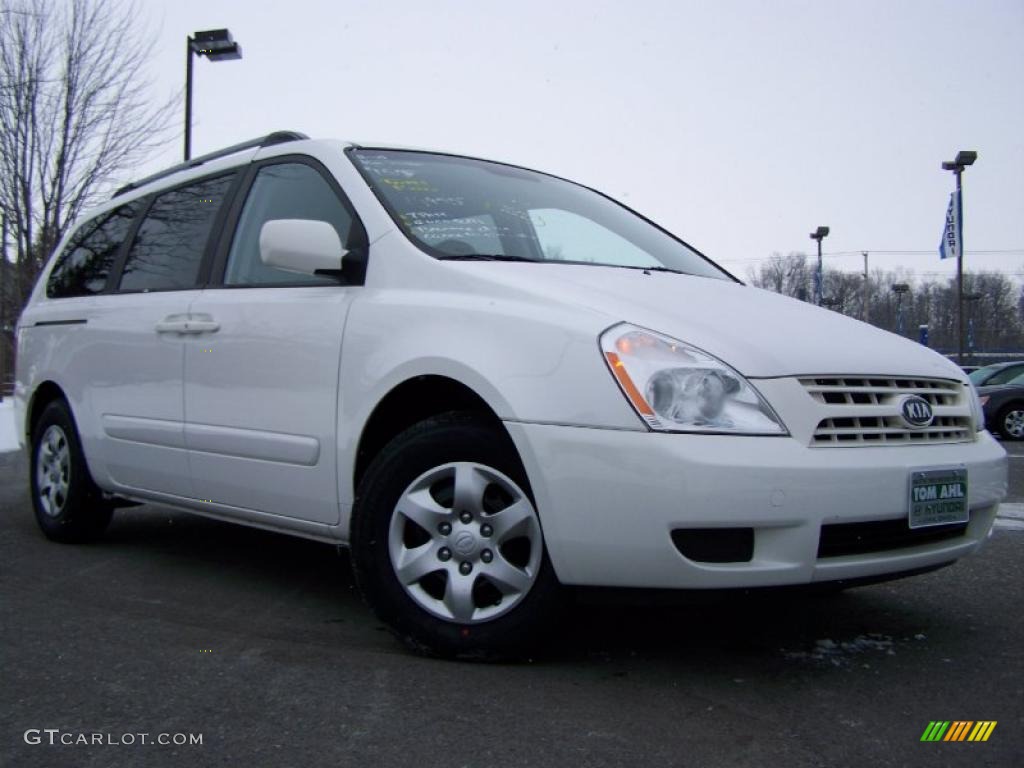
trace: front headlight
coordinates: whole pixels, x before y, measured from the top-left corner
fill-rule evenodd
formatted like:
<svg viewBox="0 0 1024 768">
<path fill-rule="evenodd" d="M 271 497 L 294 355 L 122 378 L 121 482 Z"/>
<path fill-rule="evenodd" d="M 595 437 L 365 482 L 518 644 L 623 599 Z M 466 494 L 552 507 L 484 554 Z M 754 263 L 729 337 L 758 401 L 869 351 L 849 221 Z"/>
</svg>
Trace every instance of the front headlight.
<svg viewBox="0 0 1024 768">
<path fill-rule="evenodd" d="M 744 377 L 717 358 L 682 342 L 629 324 L 620 324 L 604 332 L 600 338 L 601 347 L 611 372 L 640 417 L 654 430 L 672 432 L 699 432 L 779 435 L 788 434 L 778 416 Z"/>
</svg>

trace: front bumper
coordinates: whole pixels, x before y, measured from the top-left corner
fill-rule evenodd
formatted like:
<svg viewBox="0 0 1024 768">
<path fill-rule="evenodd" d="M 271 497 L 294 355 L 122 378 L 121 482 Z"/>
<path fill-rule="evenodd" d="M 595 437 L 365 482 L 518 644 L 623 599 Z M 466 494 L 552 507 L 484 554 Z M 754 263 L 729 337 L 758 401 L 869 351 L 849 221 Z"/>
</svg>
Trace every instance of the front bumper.
<svg viewBox="0 0 1024 768">
<path fill-rule="evenodd" d="M 528 472 L 540 515 L 549 556 L 561 583 L 576 585 L 686 589 L 773 586 L 884 576 L 948 563 L 976 550 L 988 535 L 1007 486 L 1007 454 L 987 432 L 966 443 L 830 448 L 804 446 L 792 438 L 668 434 L 505 422 Z M 889 550 L 819 558 L 821 527 L 828 524 L 906 519 L 909 471 L 960 465 L 967 466 L 970 521 L 962 536 Z M 755 536 L 750 561 L 723 563 L 696 562 L 683 556 L 671 540 L 674 528 L 752 527 Z"/>
</svg>

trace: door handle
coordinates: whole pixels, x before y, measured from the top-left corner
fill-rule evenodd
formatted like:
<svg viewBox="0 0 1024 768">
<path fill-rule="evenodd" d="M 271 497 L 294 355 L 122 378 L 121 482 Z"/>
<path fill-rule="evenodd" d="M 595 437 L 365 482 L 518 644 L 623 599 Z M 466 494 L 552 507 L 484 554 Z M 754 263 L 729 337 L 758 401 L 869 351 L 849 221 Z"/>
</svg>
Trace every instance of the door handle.
<svg viewBox="0 0 1024 768">
<path fill-rule="evenodd" d="M 199 334 L 216 332 L 220 327 L 218 322 L 211 320 L 199 320 L 193 319 L 185 322 L 186 328 L 186 333 Z"/>
<path fill-rule="evenodd" d="M 172 333 L 193 335 L 216 332 L 219 328 L 219 323 L 210 319 L 200 319 L 177 316 L 170 316 L 155 325 L 156 333 Z"/>
</svg>

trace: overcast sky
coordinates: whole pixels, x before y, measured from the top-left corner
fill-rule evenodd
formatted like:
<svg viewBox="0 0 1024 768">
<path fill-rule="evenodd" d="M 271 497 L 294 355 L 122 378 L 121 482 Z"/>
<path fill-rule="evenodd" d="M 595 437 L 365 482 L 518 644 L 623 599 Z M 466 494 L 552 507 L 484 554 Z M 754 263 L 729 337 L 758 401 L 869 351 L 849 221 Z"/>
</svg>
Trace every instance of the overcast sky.
<svg viewBox="0 0 1024 768">
<path fill-rule="evenodd" d="M 301 0 L 179 0 L 138 4 L 144 20 L 155 36 L 152 74 L 156 91 L 166 96 L 183 87 L 185 35 L 197 30 L 228 26 L 244 49 L 241 62 L 195 62 L 193 151 L 195 155 L 283 127 L 322 137 L 428 147 L 498 159 L 556 173 L 598 188 L 653 218 L 740 276 L 773 252 L 813 251 L 808 235 L 819 224 L 831 226 L 825 253 L 856 252 L 851 256 L 830 256 L 825 263 L 845 269 L 861 269 L 860 250 L 903 252 L 872 255 L 871 268 L 905 266 L 922 276 L 956 271 L 936 254 L 953 177 L 938 166 L 961 149 L 977 149 L 980 159 L 964 175 L 966 265 L 1024 276 L 1024 2 L 1018 0 L 715 1 L 435 0 L 420 2 Z M 180 160 L 181 136 L 138 175 Z"/>
</svg>

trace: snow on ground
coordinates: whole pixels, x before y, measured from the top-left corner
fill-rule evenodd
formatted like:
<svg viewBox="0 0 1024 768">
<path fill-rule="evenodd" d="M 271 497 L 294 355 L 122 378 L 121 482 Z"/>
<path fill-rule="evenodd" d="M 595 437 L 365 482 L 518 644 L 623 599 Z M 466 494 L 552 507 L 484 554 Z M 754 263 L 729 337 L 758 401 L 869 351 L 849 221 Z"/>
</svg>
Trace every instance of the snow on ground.
<svg viewBox="0 0 1024 768">
<path fill-rule="evenodd" d="M 870 633 L 866 635 L 860 635 L 849 641 L 837 642 L 829 638 L 817 640 L 813 648 L 809 650 L 796 650 L 780 649 L 786 658 L 793 661 L 827 662 L 835 666 L 846 666 L 854 662 L 854 657 L 871 652 L 883 653 L 891 656 L 896 654 L 892 636 Z M 868 669 L 871 665 L 865 659 L 861 659 L 861 666 Z M 926 639 L 924 634 L 915 634 L 914 639 L 919 641 Z M 903 641 L 909 641 L 908 637 Z"/>
<path fill-rule="evenodd" d="M 1024 530 L 1024 503 L 1004 503 L 1000 505 L 995 522 L 995 526 L 1003 529 L 1020 530 Z"/>
<path fill-rule="evenodd" d="M 17 432 L 15 426 L 13 403 L 8 397 L 0 401 L 0 452 L 14 451 L 18 449 Z"/>
</svg>

